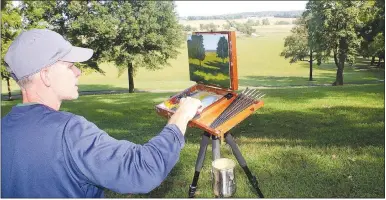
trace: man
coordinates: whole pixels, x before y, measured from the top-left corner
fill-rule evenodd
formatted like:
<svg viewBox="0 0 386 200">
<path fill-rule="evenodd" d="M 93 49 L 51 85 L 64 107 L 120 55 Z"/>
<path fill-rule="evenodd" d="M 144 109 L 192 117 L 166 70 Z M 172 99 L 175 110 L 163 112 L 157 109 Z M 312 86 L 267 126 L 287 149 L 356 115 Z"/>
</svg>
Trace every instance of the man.
<svg viewBox="0 0 386 200">
<path fill-rule="evenodd" d="M 3 198 L 12 197 L 28 197 L 32 198 L 43 197 L 103 197 L 103 187 L 119 193 L 148 193 L 163 181 L 179 159 L 179 154 L 184 144 L 184 135 L 187 123 L 194 117 L 202 103 L 198 100 L 191 98 L 181 99 L 180 107 L 170 119 L 162 131 L 147 143 L 143 145 L 139 145 L 123 140 L 116 140 L 100 129 L 96 125 L 77 115 L 59 110 L 63 100 L 78 99 L 78 78 L 81 74 L 80 70 L 73 63 L 89 60 L 94 52 L 90 49 L 82 48 L 73 46 L 56 32 L 44 29 L 34 29 L 20 34 L 10 46 L 5 56 L 5 61 L 8 65 L 8 69 L 21 88 L 23 103 L 15 106 L 1 121 L 1 194 Z"/>
</svg>

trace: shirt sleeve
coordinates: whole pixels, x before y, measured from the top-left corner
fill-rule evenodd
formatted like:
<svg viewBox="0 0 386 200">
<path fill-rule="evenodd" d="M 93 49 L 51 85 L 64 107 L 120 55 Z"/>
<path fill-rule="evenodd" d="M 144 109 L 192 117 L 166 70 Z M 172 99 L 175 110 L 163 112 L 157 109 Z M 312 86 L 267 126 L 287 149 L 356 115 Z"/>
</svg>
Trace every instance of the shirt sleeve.
<svg viewBox="0 0 386 200">
<path fill-rule="evenodd" d="M 119 193 L 147 193 L 159 186 L 178 161 L 180 152 L 184 144 L 184 138 L 181 132 L 177 126 L 170 124 L 164 127 L 162 131 L 142 146 L 125 140 L 117 140 L 111 137 L 105 132 L 92 123 L 88 121 L 83 117 L 74 115 L 68 122 L 65 128 L 64 137 L 66 147 L 72 160 L 76 167 L 86 178 L 89 183 L 106 188 Z"/>
</svg>

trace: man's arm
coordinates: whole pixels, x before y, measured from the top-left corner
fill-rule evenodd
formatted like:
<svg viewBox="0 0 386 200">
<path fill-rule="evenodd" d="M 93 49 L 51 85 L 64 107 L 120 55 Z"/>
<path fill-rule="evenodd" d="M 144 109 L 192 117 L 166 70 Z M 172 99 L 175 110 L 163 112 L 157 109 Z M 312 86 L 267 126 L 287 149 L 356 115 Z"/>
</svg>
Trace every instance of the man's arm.
<svg viewBox="0 0 386 200">
<path fill-rule="evenodd" d="M 80 173 L 84 175 L 84 182 L 90 184 L 101 186 L 120 193 L 148 193 L 162 182 L 177 162 L 179 158 L 179 154 L 184 144 L 184 138 L 180 131 L 176 126 L 171 124 L 166 126 L 158 135 L 154 137 L 147 143 L 143 145 L 139 145 L 125 140 L 116 140 L 100 129 L 94 124 L 79 116 L 74 116 L 67 124 L 64 137 L 67 154 L 74 162 L 76 166 L 70 166 L 71 169 L 77 169 Z"/>
<path fill-rule="evenodd" d="M 64 136 L 66 153 L 72 160 L 75 166 L 68 166 L 72 169 L 76 170 L 85 177 L 84 180 L 85 183 L 98 185 L 120 193 L 147 193 L 159 186 L 178 161 L 180 152 L 184 144 L 184 140 L 183 133 L 185 132 L 188 121 L 197 113 L 197 108 L 202 104 L 193 99 L 183 99 L 179 108 L 169 121 L 169 123 L 160 133 L 144 145 L 140 145 L 124 140 L 116 140 L 100 129 L 94 124 L 79 116 L 73 116 L 66 125 Z"/>
</svg>

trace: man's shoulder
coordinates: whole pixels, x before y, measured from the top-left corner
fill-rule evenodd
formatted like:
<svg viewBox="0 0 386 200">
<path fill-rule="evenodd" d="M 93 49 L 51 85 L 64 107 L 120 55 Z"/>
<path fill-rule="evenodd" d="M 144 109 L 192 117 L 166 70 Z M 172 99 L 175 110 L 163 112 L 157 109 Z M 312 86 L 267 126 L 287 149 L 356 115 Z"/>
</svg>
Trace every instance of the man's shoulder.
<svg viewBox="0 0 386 200">
<path fill-rule="evenodd" d="M 13 121 L 21 116 L 25 118 L 30 119 L 40 120 L 44 119 L 45 122 L 51 121 L 52 122 L 61 123 L 65 123 L 71 120 L 72 121 L 81 121 L 83 122 L 88 121 L 83 117 L 78 115 L 67 111 L 58 111 L 51 108 L 47 106 L 40 104 L 32 104 L 34 105 L 20 106 L 14 106 L 9 113 L 7 113 L 2 119 L 2 123 L 4 118 L 4 120 L 11 120 Z"/>
</svg>

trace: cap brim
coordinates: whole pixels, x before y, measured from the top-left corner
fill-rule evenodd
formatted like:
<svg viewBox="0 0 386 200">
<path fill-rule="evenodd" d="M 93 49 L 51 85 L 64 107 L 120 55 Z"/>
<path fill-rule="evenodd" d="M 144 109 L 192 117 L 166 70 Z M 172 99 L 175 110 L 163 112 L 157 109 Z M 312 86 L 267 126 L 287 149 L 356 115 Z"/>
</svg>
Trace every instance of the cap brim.
<svg viewBox="0 0 386 200">
<path fill-rule="evenodd" d="M 83 62 L 88 60 L 92 57 L 93 53 L 93 50 L 88 48 L 74 47 L 73 46 L 69 53 L 62 58 L 58 60 L 69 62 Z"/>
</svg>

